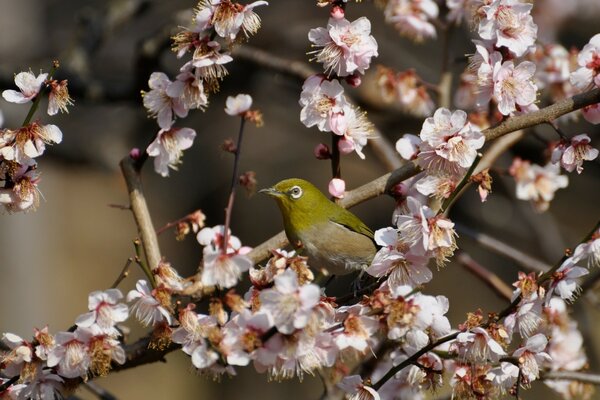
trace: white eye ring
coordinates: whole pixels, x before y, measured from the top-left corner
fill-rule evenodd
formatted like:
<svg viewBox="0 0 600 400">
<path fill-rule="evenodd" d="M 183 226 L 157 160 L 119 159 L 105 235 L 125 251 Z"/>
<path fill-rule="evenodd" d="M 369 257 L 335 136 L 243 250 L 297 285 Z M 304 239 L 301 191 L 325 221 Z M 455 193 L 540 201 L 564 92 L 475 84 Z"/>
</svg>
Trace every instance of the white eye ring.
<svg viewBox="0 0 600 400">
<path fill-rule="evenodd" d="M 299 186 L 295 186 L 291 188 L 289 192 L 291 197 L 294 199 L 299 199 L 302 195 L 303 194 L 302 190 Z"/>
</svg>

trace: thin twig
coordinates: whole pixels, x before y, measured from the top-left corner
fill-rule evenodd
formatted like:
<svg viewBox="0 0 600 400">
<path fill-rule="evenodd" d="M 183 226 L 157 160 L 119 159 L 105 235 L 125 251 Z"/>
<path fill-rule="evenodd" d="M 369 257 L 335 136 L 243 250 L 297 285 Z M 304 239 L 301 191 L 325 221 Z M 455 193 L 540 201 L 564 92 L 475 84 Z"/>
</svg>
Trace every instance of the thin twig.
<svg viewBox="0 0 600 400">
<path fill-rule="evenodd" d="M 456 254 L 456 260 L 470 272 L 480 279 L 489 287 L 495 291 L 499 295 L 506 300 L 510 301 L 512 297 L 512 291 L 510 287 L 496 275 L 471 258 L 467 253 L 461 251 Z"/>
<path fill-rule="evenodd" d="M 234 161 L 231 184 L 230 189 L 230 193 L 227 206 L 225 210 L 225 221 L 223 235 L 222 253 L 223 255 L 227 254 L 229 239 L 229 233 L 233 208 L 235 197 L 236 189 L 239 182 L 239 163 L 241 152 L 241 148 L 245 123 L 246 120 L 244 116 L 241 116 L 241 121 L 238 135 L 238 139 L 236 147 Z"/>
<path fill-rule="evenodd" d="M 132 262 L 134 261 L 133 258 L 129 257 L 126 262 L 120 274 L 115 281 L 111 287 L 112 288 L 116 288 L 129 274 L 129 269 Z"/>
</svg>

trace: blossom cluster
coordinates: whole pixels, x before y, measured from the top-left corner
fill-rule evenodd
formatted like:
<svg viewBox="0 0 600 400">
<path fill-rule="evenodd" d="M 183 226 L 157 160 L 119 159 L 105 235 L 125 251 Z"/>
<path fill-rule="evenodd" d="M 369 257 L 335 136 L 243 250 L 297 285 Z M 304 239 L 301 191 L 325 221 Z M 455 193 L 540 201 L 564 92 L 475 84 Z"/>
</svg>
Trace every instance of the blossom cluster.
<svg viewBox="0 0 600 400">
<path fill-rule="evenodd" d="M 172 81 L 164 72 L 155 72 L 151 74 L 148 83 L 150 90 L 142 93 L 144 107 L 148 110 L 149 116 L 155 118 L 160 129 L 155 138 L 146 150 L 147 154 L 154 158 L 154 166 L 157 173 L 164 177 L 169 176 L 169 169 L 176 170 L 184 151 L 192 146 L 196 133 L 194 129 L 174 127 L 177 118 L 185 118 L 191 110 L 199 109 L 204 110 L 208 105 L 209 95 L 219 90 L 220 82 L 228 73 L 225 65 L 233 61 L 230 52 L 223 50 L 221 44 L 215 40 L 216 35 L 224 40 L 227 46 L 242 41 L 257 32 L 260 27 L 260 17 L 253 11 L 256 7 L 269 4 L 265 1 L 258 1 L 245 5 L 227 0 L 201 0 L 197 5 L 192 25 L 173 36 L 173 50 L 179 59 L 191 52 L 191 60 L 186 61 L 180 68 L 179 74 Z"/>
<path fill-rule="evenodd" d="M 338 137 L 336 151 L 345 154 L 355 152 L 364 160 L 363 148 L 367 143 L 368 139 L 373 138 L 374 127 L 367 118 L 365 113 L 351 103 L 344 94 L 344 88 L 341 83 L 343 79 L 351 86 L 356 87 L 361 84 L 361 77 L 370 66 L 372 58 L 378 56 L 378 45 L 371 33 L 371 22 L 365 17 L 361 17 L 351 22 L 345 18 L 344 5 L 334 4 L 331 9 L 330 16 L 326 27 L 321 27 L 309 30 L 308 38 L 315 50 L 309 52 L 313 61 L 323 64 L 324 73 L 311 76 L 304 81 L 299 102 L 301 106 L 300 120 L 307 127 L 317 126 L 321 132 L 331 132 Z M 315 152 L 319 160 L 331 157 L 330 150 L 322 143 Z M 340 197 L 344 194 L 337 191 L 330 191 L 333 196 Z M 330 187 L 340 186 L 341 182 L 331 181 Z"/>
<path fill-rule="evenodd" d="M 0 129 L 0 205 L 9 212 L 22 212 L 35 209 L 38 205 L 40 196 L 38 187 L 40 176 L 36 159 L 45 153 L 46 145 L 62 142 L 62 132 L 58 126 L 51 124 L 43 124 L 37 120 L 31 119 L 43 95 L 48 94 L 48 104 L 47 111 L 48 115 L 53 116 L 60 112 L 68 112 L 67 107 L 73 104 L 68 92 L 66 80 L 60 81 L 53 78 L 47 73 L 41 73 L 36 76 L 33 72 L 27 71 L 15 74 L 15 83 L 20 91 L 9 89 L 3 91 L 2 96 L 8 102 L 19 104 L 31 104 L 30 114 L 21 127 L 13 129 L 9 128 Z"/>
<path fill-rule="evenodd" d="M 35 331 L 33 341 L 28 341 L 12 333 L 3 333 L 2 342 L 11 350 L 0 356 L 0 374 L 7 379 L 18 378 L 19 383 L 9 387 L 6 392 L 0 393 L 5 399 L 51 399 L 67 397 L 69 384 L 95 377 L 107 375 L 111 368 L 111 363 L 122 364 L 127 360 L 120 340 L 122 333 L 117 325 L 128 319 L 129 312 L 128 306 L 121 302 L 123 295 L 118 289 L 107 289 L 109 290 L 92 292 L 88 299 L 88 312 L 77 317 L 73 329 L 52 335 L 47 327 Z M 4 382 L 0 377 L 0 383 Z"/>
</svg>

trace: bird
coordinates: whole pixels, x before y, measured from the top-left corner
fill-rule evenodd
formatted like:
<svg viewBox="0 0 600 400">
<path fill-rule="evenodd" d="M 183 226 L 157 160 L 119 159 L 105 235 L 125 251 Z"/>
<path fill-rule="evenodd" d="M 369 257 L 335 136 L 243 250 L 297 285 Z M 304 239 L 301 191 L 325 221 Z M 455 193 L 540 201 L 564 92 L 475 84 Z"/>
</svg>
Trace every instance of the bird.
<svg viewBox="0 0 600 400">
<path fill-rule="evenodd" d="M 344 275 L 356 271 L 364 271 L 371 263 L 377 251 L 373 231 L 354 214 L 328 199 L 324 194 L 311 183 L 302 179 L 293 178 L 283 180 L 271 187 L 258 191 L 275 199 L 280 209 L 287 238 L 300 255 L 306 255 L 308 259 L 308 265 L 317 270 L 321 270 L 331 275 Z"/>
</svg>

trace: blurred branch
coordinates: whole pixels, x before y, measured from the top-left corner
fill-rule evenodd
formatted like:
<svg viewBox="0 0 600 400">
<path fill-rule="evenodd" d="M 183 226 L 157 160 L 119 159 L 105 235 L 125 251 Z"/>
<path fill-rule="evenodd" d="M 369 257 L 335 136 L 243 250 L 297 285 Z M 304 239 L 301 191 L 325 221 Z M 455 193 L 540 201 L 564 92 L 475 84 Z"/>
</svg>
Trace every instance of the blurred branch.
<svg viewBox="0 0 600 400">
<path fill-rule="evenodd" d="M 105 389 L 95 383 L 91 381 L 87 381 L 83 383 L 83 386 L 87 389 L 99 399 L 102 400 L 117 400 L 117 398 Z"/>
<path fill-rule="evenodd" d="M 161 255 L 157 237 L 151 218 L 145 198 L 139 169 L 134 159 L 128 155 L 120 163 L 121 168 L 127 187 L 132 211 L 142 242 L 147 264 L 152 271 L 157 268 L 161 259 Z"/>
<path fill-rule="evenodd" d="M 487 269 L 470 257 L 467 253 L 461 251 L 457 253 L 456 258 L 457 262 L 467 269 L 470 272 L 485 283 L 489 287 L 500 296 L 506 300 L 511 301 L 513 290 L 503 281 L 498 276 Z"/>
<path fill-rule="evenodd" d="M 600 385 L 600 375 L 596 374 L 580 372 L 564 371 L 551 371 L 542 373 L 541 379 L 546 380 L 569 380 L 596 385 Z"/>
<path fill-rule="evenodd" d="M 523 267 L 531 271 L 542 272 L 548 271 L 551 267 L 551 266 L 526 254 L 519 250 L 501 241 L 483 233 L 478 232 L 456 222 L 455 227 L 457 232 L 472 239 L 485 248 L 507 257 Z"/>
</svg>

